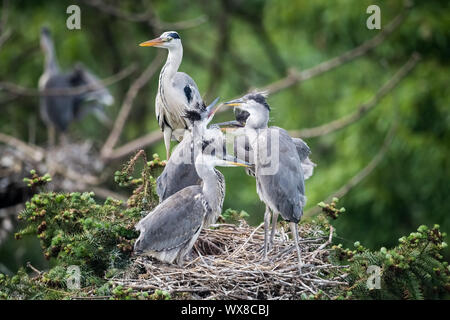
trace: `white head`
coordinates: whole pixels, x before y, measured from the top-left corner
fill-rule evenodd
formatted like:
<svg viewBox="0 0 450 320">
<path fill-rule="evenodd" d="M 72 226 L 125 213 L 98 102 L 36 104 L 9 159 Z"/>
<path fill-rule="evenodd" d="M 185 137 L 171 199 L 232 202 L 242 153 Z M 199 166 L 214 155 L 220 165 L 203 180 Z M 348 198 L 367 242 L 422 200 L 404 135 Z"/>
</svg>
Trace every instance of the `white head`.
<svg viewBox="0 0 450 320">
<path fill-rule="evenodd" d="M 255 129 L 259 129 L 267 127 L 269 119 L 270 106 L 267 104 L 266 100 L 267 94 L 265 93 L 259 92 L 257 93 L 249 93 L 238 99 L 226 102 L 224 105 L 227 106 L 232 106 L 244 111 L 248 112 L 250 114 L 246 120 L 246 127 Z"/>
<path fill-rule="evenodd" d="M 245 167 L 249 167 L 249 164 L 242 161 L 238 159 L 235 159 L 231 156 L 225 155 L 221 158 L 217 157 L 217 155 L 210 154 L 206 151 L 208 148 L 209 141 L 204 140 L 200 142 L 202 144 L 201 148 L 204 148 L 203 152 L 199 153 L 195 159 L 195 167 L 198 174 L 203 180 L 210 175 L 213 171 L 214 167 L 218 166 L 227 167 L 238 167 L 236 166 Z"/>
<path fill-rule="evenodd" d="M 225 140 L 223 134 L 219 128 L 207 128 L 207 124 L 214 114 L 212 110 L 207 108 L 207 111 L 201 113 L 195 110 L 186 110 L 184 117 L 190 121 L 192 126 L 192 133 L 191 152 L 193 152 L 195 156 L 195 163 L 199 176 L 202 177 L 201 172 L 210 170 L 215 166 L 246 166 L 249 164 L 240 161 L 234 157 L 226 153 Z"/>
<path fill-rule="evenodd" d="M 175 31 L 166 31 L 157 38 L 141 43 L 139 45 L 144 47 L 151 46 L 160 48 L 173 49 L 182 47 L 181 40 L 179 34 Z"/>
</svg>

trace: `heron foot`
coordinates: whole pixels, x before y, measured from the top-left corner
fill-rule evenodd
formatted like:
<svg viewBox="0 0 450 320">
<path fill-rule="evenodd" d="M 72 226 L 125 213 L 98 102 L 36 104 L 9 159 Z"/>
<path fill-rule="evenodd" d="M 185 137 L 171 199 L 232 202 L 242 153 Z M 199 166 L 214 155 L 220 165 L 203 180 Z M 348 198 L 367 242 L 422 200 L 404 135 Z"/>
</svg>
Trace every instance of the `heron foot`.
<svg viewBox="0 0 450 320">
<path fill-rule="evenodd" d="M 263 263 L 266 263 L 270 261 L 267 255 L 268 254 L 263 254 L 263 256 L 261 260 L 259 260 Z"/>
</svg>

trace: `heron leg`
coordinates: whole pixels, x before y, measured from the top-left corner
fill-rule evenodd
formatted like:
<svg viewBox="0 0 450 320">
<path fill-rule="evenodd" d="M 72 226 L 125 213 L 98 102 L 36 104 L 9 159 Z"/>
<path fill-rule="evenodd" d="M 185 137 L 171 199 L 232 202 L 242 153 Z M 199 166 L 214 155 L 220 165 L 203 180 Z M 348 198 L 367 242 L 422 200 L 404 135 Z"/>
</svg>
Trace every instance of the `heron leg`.
<svg viewBox="0 0 450 320">
<path fill-rule="evenodd" d="M 265 234 L 264 241 L 264 253 L 263 260 L 267 260 L 268 245 L 269 235 L 270 214 L 270 210 L 268 206 L 266 206 L 266 208 L 264 216 L 264 230 Z"/>
<path fill-rule="evenodd" d="M 277 223 L 279 212 L 274 212 L 272 218 L 272 225 L 270 237 L 269 247 L 271 247 L 273 244 L 274 237 L 276 229 Z"/>
<path fill-rule="evenodd" d="M 297 223 L 293 222 L 290 222 L 290 229 L 294 236 L 294 241 L 297 253 L 299 265 L 298 264 L 299 272 L 302 273 L 301 269 L 303 264 L 302 262 L 300 248 L 298 243 L 299 241 L 298 231 L 298 227 Z"/>
<path fill-rule="evenodd" d="M 50 147 L 53 148 L 55 145 L 55 138 L 56 134 L 55 133 L 55 128 L 51 126 L 48 126 L 48 142 Z"/>
<path fill-rule="evenodd" d="M 166 126 L 164 129 L 164 140 L 166 151 L 166 160 L 169 160 L 170 156 L 170 150 L 171 142 L 172 130 L 170 127 Z"/>
<path fill-rule="evenodd" d="M 65 132 L 61 132 L 59 135 L 59 142 L 58 142 L 60 146 L 63 146 L 67 144 L 68 143 L 68 139 L 66 134 Z"/>
</svg>

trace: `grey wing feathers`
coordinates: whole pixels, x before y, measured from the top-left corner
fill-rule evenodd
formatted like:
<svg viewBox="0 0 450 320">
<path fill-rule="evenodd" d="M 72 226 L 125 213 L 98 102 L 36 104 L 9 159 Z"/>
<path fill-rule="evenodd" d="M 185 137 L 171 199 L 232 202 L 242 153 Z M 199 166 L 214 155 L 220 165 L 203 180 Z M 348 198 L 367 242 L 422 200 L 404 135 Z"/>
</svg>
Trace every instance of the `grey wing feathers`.
<svg viewBox="0 0 450 320">
<path fill-rule="evenodd" d="M 174 166 L 167 166 L 162 173 L 157 179 L 157 193 L 161 202 L 169 197 L 174 194 L 188 186 L 196 185 L 200 185 L 201 181 L 197 173 L 193 164 L 181 164 Z"/>
<path fill-rule="evenodd" d="M 292 140 L 294 143 L 300 158 L 300 161 L 304 161 L 307 158 L 311 152 L 309 147 L 302 139 L 298 138 L 292 138 Z"/>
<path fill-rule="evenodd" d="M 300 158 L 302 168 L 303 170 L 305 180 L 306 179 L 310 178 L 312 175 L 316 164 L 310 160 L 309 156 L 311 152 L 309 146 L 302 139 L 298 138 L 292 138 L 292 142 L 293 141 L 295 145 Z"/>
<path fill-rule="evenodd" d="M 72 82 L 74 86 L 85 85 L 90 86 L 94 89 L 89 90 L 85 93 L 82 94 L 84 100 L 88 101 L 92 100 L 104 105 L 113 105 L 114 99 L 107 88 L 103 85 L 100 79 L 80 63 L 78 63 L 75 68 L 72 77 Z"/>
<path fill-rule="evenodd" d="M 194 108 L 203 107 L 203 100 L 200 93 L 197 85 L 193 79 L 190 76 L 183 72 L 177 72 L 173 79 L 174 86 L 181 90 L 184 94 L 186 98 L 187 105 Z"/>
<path fill-rule="evenodd" d="M 177 145 L 175 149 L 161 174 L 157 179 L 157 193 L 161 202 L 181 190 L 188 186 L 198 185 L 202 182 L 196 171 L 194 161 L 191 156 L 190 143 L 191 145 L 191 138 L 186 137 Z"/>
<path fill-rule="evenodd" d="M 159 251 L 168 250 L 179 247 L 191 239 L 202 226 L 204 215 L 200 186 L 192 186 L 186 188 L 164 201 L 159 205 L 136 225 L 136 229 L 141 233 L 138 239 L 140 249 L 143 251 Z"/>
<path fill-rule="evenodd" d="M 178 97 L 184 97 L 184 101 L 179 100 L 176 104 L 165 106 L 165 105 L 159 91 L 156 97 L 155 104 L 155 111 L 158 123 L 163 132 L 166 126 L 169 126 L 172 130 L 181 129 L 187 129 L 187 123 L 184 117 L 184 111 L 186 107 L 193 108 L 203 108 L 204 104 L 196 84 L 190 76 L 182 72 L 177 72 L 173 79 L 172 85 L 176 92 L 173 96 Z M 166 102 L 170 104 L 172 102 Z"/>
<path fill-rule="evenodd" d="M 107 89 L 103 86 L 98 78 L 81 65 L 77 65 L 74 70 L 66 74 L 55 74 L 49 77 L 44 86 L 45 89 L 68 89 L 83 86 L 95 86 L 96 89 L 81 93 L 72 95 L 57 95 L 43 96 L 41 99 L 41 114 L 46 122 L 50 122 L 53 125 L 60 131 L 65 131 L 73 120 L 79 119 L 89 111 L 90 111 L 97 105 L 92 103 L 87 111 L 87 106 L 83 106 L 83 102 L 92 101 L 107 105 L 112 104 L 114 100 Z"/>
<path fill-rule="evenodd" d="M 278 169 L 274 174 L 262 175 L 257 175 L 260 188 L 269 204 L 269 206 L 279 212 L 285 220 L 296 222 L 300 220 L 306 200 L 304 195 L 305 191 L 303 171 L 299 163 L 299 157 L 295 146 L 290 137 L 284 129 L 275 128 L 271 128 L 267 130 L 278 130 L 279 136 L 279 164 Z"/>
<path fill-rule="evenodd" d="M 74 118 L 74 111 L 80 103 L 80 100 L 78 96 L 62 95 L 60 96 L 54 95 L 43 96 L 41 100 L 41 114 L 46 122 L 56 127 L 60 131 L 65 131 L 68 127 L 70 123 Z M 49 78 L 45 85 L 44 89 L 65 89 L 71 87 L 70 79 L 70 75 L 58 74 Z"/>
</svg>

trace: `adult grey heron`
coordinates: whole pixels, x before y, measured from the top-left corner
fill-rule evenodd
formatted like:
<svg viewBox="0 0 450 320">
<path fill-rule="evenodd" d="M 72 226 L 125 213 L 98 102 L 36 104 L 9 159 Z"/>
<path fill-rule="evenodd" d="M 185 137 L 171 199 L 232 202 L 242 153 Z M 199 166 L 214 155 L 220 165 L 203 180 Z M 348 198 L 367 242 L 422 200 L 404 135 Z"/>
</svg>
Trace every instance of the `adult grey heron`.
<svg viewBox="0 0 450 320">
<path fill-rule="evenodd" d="M 298 244 L 298 223 L 301 219 L 306 202 L 304 180 L 304 174 L 301 163 L 301 157 L 296 144 L 284 129 L 277 127 L 268 127 L 270 107 L 267 103 L 264 95 L 259 93 L 251 93 L 239 99 L 228 102 L 224 105 L 236 107 L 249 113 L 244 127 L 236 130 L 234 134 L 243 134 L 245 138 L 244 143 L 248 143 L 252 151 L 252 157 L 251 161 L 255 167 L 254 173 L 256 179 L 257 193 L 266 206 L 264 217 L 265 232 L 264 251 L 264 259 L 267 259 L 268 243 L 268 234 L 271 210 L 273 213 L 273 219 L 271 236 L 270 240 L 272 244 L 278 213 L 284 220 L 289 221 L 299 261 L 299 270 L 302 264 L 300 248 Z"/>
<path fill-rule="evenodd" d="M 183 116 L 186 109 L 191 109 L 204 110 L 206 106 L 201 96 L 198 88 L 195 82 L 190 76 L 183 72 L 178 72 L 183 56 L 183 48 L 179 34 L 174 31 L 166 31 L 157 38 L 139 44 L 145 47 L 150 46 L 168 49 L 168 53 L 167 60 L 160 73 L 159 79 L 158 90 L 155 102 L 155 111 L 158 123 L 163 133 L 167 159 L 170 159 L 170 142 L 173 138 L 179 141 L 183 138 L 185 130 L 189 129 L 189 124 Z"/>
<path fill-rule="evenodd" d="M 65 73 L 61 71 L 57 60 L 53 42 L 49 28 L 43 27 L 41 31 L 40 44 L 45 56 L 44 72 L 39 79 L 39 89 L 41 92 L 47 90 L 65 90 L 80 86 L 86 86 L 93 87 L 84 92 L 75 94 L 47 95 L 42 95 L 40 101 L 40 113 L 43 120 L 49 128 L 50 141 L 54 144 L 54 129 L 62 133 L 66 131 L 71 122 L 80 118 L 88 112 L 94 110 L 102 112 L 102 105 L 111 105 L 114 101 L 113 97 L 106 88 L 102 86 L 98 78 L 90 72 L 82 65 L 78 63 L 73 69 Z M 97 113 L 98 117 L 103 114 Z"/>
<path fill-rule="evenodd" d="M 197 154 L 195 160 L 195 170 L 202 181 L 202 185 L 191 185 L 173 194 L 162 202 L 136 225 L 136 229 L 140 231 L 140 235 L 133 246 L 136 253 L 153 257 L 161 261 L 169 263 L 175 262 L 180 265 L 193 246 L 209 216 L 215 216 L 221 212 L 225 193 L 223 176 L 214 169 L 215 166 L 247 166 L 243 163 L 227 161 L 219 158 L 206 152 L 210 144 L 214 143 L 213 139 L 202 139 L 194 142 L 202 151 Z M 196 121 L 200 120 L 200 115 L 194 112 L 187 116 Z"/>
</svg>

